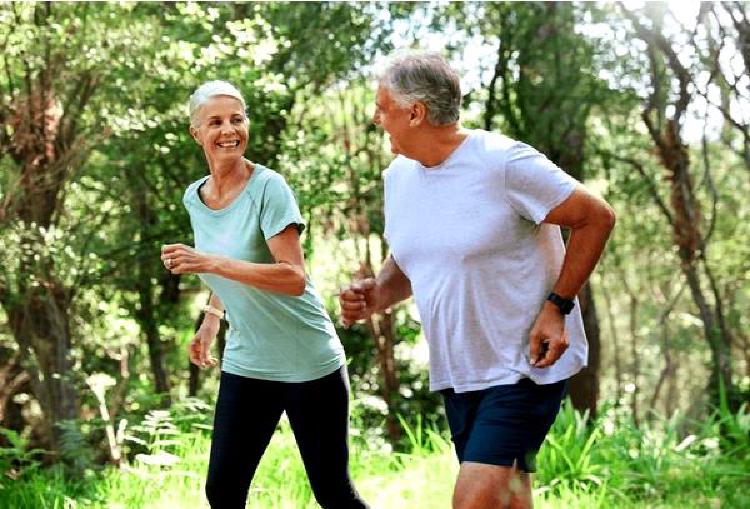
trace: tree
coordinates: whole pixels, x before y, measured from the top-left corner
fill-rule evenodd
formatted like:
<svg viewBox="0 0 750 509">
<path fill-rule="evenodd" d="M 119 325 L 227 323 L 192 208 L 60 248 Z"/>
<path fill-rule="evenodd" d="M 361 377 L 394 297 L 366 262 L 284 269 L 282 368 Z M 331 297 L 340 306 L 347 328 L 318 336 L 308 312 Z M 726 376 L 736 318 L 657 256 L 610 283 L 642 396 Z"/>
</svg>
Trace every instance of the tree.
<svg viewBox="0 0 750 509">
<path fill-rule="evenodd" d="M 712 193 L 712 216 L 708 220 L 696 192 L 689 151 L 682 135 L 687 111 L 694 98 L 693 75 L 696 69 L 682 61 L 674 45 L 664 35 L 662 25 L 665 13 L 663 6 L 651 6 L 647 16 L 622 8 L 621 12 L 632 24 L 636 36 L 646 43 L 648 49 L 650 93 L 643 107 L 642 118 L 669 183 L 669 202 L 663 200 L 643 164 L 632 158 L 619 158 L 632 166 L 650 185 L 653 199 L 671 228 L 673 241 L 679 255 L 680 267 L 703 324 L 704 337 L 711 352 L 712 370 L 709 386 L 714 402 L 718 402 L 723 387 L 736 405 L 736 390 L 732 378 L 732 354 L 733 334 L 727 323 L 724 299 L 719 289 L 713 267 L 708 261 L 708 242 L 712 232 L 715 216 L 717 195 Z M 706 13 L 702 8 L 699 17 Z"/>
<path fill-rule="evenodd" d="M 119 7 L 41 3 L 32 5 L 11 3 L 0 7 L 0 45 L 4 48 L 0 86 L 0 118 L 4 126 L 0 134 L 0 164 L 2 168 L 2 206 L 0 210 L 5 275 L 0 287 L 0 302 L 8 315 L 10 327 L 17 342 L 22 364 L 29 374 L 34 393 L 43 410 L 42 437 L 53 450 L 59 450 L 62 430 L 57 424 L 78 417 L 77 379 L 71 355 L 74 335 L 71 330 L 71 308 L 87 268 L 88 256 L 74 256 L 76 248 L 85 252 L 96 224 L 87 216 L 85 225 L 71 220 L 68 187 L 81 173 L 81 167 L 106 134 L 104 98 L 113 88 L 106 78 L 110 70 L 136 60 L 140 46 L 133 40 L 149 41 L 146 24 L 126 24 Z"/>
</svg>

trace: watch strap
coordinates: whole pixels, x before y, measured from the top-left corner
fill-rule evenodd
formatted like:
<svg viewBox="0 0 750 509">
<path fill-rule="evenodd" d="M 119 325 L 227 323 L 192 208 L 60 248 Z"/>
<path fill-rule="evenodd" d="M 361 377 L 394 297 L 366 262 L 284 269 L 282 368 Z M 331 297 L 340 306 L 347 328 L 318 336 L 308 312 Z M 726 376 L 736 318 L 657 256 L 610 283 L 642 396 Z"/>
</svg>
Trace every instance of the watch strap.
<svg viewBox="0 0 750 509">
<path fill-rule="evenodd" d="M 546 299 L 556 305 L 560 309 L 561 314 L 566 315 L 570 314 L 574 307 L 574 302 L 572 299 L 568 299 L 564 298 L 553 292 L 551 292 Z"/>
</svg>

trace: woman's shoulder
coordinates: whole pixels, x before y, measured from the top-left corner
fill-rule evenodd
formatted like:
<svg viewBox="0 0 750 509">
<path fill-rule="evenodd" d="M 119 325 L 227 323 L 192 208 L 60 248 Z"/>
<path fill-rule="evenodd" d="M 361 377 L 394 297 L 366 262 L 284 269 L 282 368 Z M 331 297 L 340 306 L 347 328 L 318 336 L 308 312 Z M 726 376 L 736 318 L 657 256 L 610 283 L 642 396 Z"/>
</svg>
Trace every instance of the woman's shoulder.
<svg viewBox="0 0 750 509">
<path fill-rule="evenodd" d="M 255 173 L 254 177 L 260 181 L 266 184 L 270 183 L 279 184 L 286 184 L 286 180 L 282 174 L 277 171 L 262 165 L 256 163 L 254 171 Z"/>
<path fill-rule="evenodd" d="M 202 177 L 188 185 L 183 195 L 183 202 L 186 206 L 193 201 L 199 199 L 198 194 L 198 190 L 201 185 L 208 179 L 210 175 L 207 175 Z"/>
<path fill-rule="evenodd" d="M 272 169 L 262 165 L 255 163 L 250 185 L 247 185 L 246 192 L 252 195 L 259 194 L 264 194 L 268 191 L 281 190 L 289 187 L 283 175 Z"/>
</svg>

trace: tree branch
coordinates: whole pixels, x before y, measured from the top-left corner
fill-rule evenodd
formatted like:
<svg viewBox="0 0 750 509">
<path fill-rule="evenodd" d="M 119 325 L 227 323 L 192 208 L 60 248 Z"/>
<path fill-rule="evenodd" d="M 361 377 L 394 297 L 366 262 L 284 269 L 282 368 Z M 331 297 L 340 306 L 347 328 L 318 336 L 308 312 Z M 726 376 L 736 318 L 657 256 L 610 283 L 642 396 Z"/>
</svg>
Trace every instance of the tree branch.
<svg viewBox="0 0 750 509">
<path fill-rule="evenodd" d="M 673 225 L 674 221 L 671 213 L 659 194 L 656 185 L 653 181 L 647 174 L 642 164 L 637 160 L 627 157 L 620 156 L 607 151 L 606 155 L 618 161 L 628 164 L 640 174 L 645 182 L 652 197 L 660 210 L 667 220 L 670 225 Z"/>
</svg>

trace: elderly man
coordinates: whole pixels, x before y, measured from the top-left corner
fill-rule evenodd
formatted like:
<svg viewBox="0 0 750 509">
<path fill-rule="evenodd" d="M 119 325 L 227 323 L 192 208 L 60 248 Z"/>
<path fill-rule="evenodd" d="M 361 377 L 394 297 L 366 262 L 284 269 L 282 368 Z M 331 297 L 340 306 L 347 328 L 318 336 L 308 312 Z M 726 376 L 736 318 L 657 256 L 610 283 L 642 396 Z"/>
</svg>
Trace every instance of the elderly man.
<svg viewBox="0 0 750 509">
<path fill-rule="evenodd" d="M 530 473 L 536 468 L 534 459 L 559 410 L 567 380 L 587 363 L 587 346 L 576 295 L 596 265 L 615 222 L 613 210 L 532 147 L 499 134 L 459 127 L 461 93 L 458 76 L 438 54 L 414 54 L 393 60 L 380 78 L 373 121 L 389 135 L 392 152 L 397 156 L 385 173 L 385 233 L 392 252 L 376 278 L 354 282 L 340 293 L 343 323 L 349 325 L 414 295 L 429 346 L 431 389 L 442 393 L 460 467 L 453 497 L 454 509 L 532 508 Z M 572 230 L 565 249 L 559 226 Z"/>
</svg>

